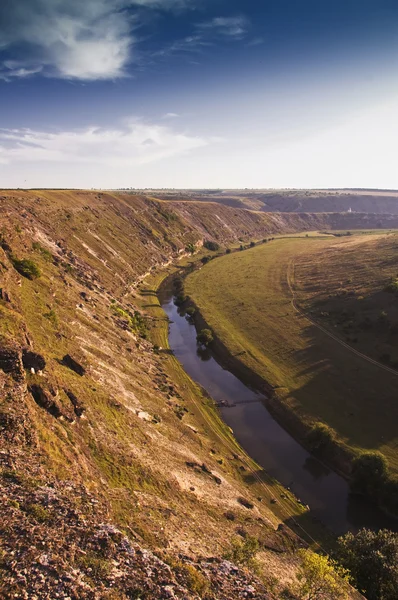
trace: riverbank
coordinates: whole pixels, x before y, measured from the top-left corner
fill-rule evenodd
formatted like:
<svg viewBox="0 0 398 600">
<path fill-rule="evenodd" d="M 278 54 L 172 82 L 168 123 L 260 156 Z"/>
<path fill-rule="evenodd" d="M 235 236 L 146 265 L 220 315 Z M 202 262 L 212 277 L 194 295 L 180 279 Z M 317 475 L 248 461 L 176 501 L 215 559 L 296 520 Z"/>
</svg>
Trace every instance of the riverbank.
<svg viewBox="0 0 398 600">
<path fill-rule="evenodd" d="M 156 327 L 151 328 L 151 338 L 164 358 L 164 368 L 170 376 L 184 391 L 184 396 L 195 415 L 203 424 L 205 435 L 219 444 L 219 449 L 227 458 L 227 465 L 234 468 L 234 476 L 240 478 L 245 485 L 250 487 L 251 493 L 261 499 L 261 503 L 267 505 L 274 516 L 272 520 L 275 524 L 283 522 L 315 548 L 321 547 L 330 551 L 335 547 L 335 535 L 321 522 L 313 517 L 305 506 L 275 478 L 269 475 L 259 463 L 248 454 L 236 440 L 234 433 L 223 420 L 215 403 L 203 387 L 194 381 L 186 372 L 181 363 L 170 349 L 168 340 L 169 322 L 158 300 L 158 294 L 162 295 L 174 277 L 184 275 L 187 265 L 172 265 L 163 272 L 149 278 L 142 288 L 145 300 L 150 300 L 147 310 L 156 320 Z M 232 454 L 234 461 L 229 460 Z"/>
</svg>

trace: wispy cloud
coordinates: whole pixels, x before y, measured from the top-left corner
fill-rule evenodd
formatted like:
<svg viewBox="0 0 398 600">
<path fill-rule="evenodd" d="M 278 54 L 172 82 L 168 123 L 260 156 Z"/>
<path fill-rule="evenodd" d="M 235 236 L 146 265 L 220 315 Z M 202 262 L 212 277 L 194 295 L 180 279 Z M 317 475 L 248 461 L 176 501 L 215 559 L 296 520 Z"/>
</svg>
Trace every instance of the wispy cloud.
<svg viewBox="0 0 398 600">
<path fill-rule="evenodd" d="M 231 16 L 229 17 L 216 17 L 209 21 L 204 22 L 197 25 L 198 30 L 203 31 L 211 31 L 218 35 L 241 39 L 243 37 L 248 33 L 249 21 L 245 16 Z"/>
<path fill-rule="evenodd" d="M 90 163 L 112 167 L 119 166 L 131 166 L 155 162 L 172 156 L 181 155 L 214 142 L 216 138 L 205 138 L 178 131 L 167 126 L 139 121 L 131 121 L 126 127 L 117 129 L 105 129 L 94 127 L 76 131 L 62 131 L 54 133 L 28 129 L 0 129 L 0 163 L 41 162 L 79 163 Z"/>
<path fill-rule="evenodd" d="M 14 58 L 13 65 L 6 61 L 0 66 L 0 78 L 9 79 L 28 76 L 39 73 L 70 79 L 88 80 L 111 79 L 126 75 L 126 67 L 132 58 L 132 48 L 135 42 L 134 32 L 139 24 L 136 12 L 132 8 L 159 10 L 181 10 L 192 6 L 194 0 L 15 0 L 0 3 L 0 50 L 7 50 Z"/>
<path fill-rule="evenodd" d="M 250 25 L 250 20 L 243 16 L 234 16 L 232 17 L 216 17 L 209 21 L 198 23 L 194 26 L 194 32 L 190 35 L 175 41 L 160 50 L 153 53 L 152 57 L 166 57 L 179 54 L 192 53 L 200 54 L 207 48 L 214 46 L 221 39 L 225 41 L 238 41 L 242 39 L 247 35 Z M 191 63 L 195 65 L 200 63 Z"/>
</svg>

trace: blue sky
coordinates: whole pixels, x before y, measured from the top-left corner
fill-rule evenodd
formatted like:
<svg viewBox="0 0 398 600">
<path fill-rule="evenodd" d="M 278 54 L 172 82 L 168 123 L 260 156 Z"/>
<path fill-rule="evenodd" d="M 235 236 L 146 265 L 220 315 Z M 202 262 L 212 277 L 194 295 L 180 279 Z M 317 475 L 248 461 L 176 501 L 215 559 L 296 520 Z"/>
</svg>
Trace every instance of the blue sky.
<svg viewBox="0 0 398 600">
<path fill-rule="evenodd" d="M 261 0 L 68 0 L 3 0 L 0 6 L 0 187 L 363 187 L 398 188 L 397 150 L 398 128 L 398 4 L 389 0 Z"/>
</svg>

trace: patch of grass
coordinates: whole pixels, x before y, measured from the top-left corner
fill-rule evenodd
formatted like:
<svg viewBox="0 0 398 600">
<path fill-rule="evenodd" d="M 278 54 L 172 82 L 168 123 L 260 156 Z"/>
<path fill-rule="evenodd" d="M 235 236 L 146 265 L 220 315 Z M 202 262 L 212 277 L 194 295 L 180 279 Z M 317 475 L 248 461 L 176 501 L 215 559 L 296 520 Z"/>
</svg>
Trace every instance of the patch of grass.
<svg viewBox="0 0 398 600">
<path fill-rule="evenodd" d="M 44 523 L 49 522 L 52 518 L 51 514 L 46 508 L 39 504 L 35 503 L 30 504 L 26 505 L 25 510 L 26 513 L 31 516 L 40 523 Z"/>
<path fill-rule="evenodd" d="M 49 262 L 53 262 L 53 256 L 51 252 L 46 248 L 39 243 L 39 242 L 36 241 L 32 243 L 32 248 L 43 256 L 43 258 Z"/>
</svg>

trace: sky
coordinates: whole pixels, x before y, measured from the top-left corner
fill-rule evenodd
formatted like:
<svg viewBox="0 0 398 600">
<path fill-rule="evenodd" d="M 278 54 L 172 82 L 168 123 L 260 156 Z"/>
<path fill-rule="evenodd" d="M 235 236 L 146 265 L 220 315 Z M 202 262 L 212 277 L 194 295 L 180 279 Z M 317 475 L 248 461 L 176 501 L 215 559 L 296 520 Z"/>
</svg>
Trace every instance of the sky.
<svg viewBox="0 0 398 600">
<path fill-rule="evenodd" d="M 390 0 L 97 0 L 0 0 L 0 187 L 149 188 L 327 188 L 350 187 L 398 189 L 398 2 Z"/>
</svg>

